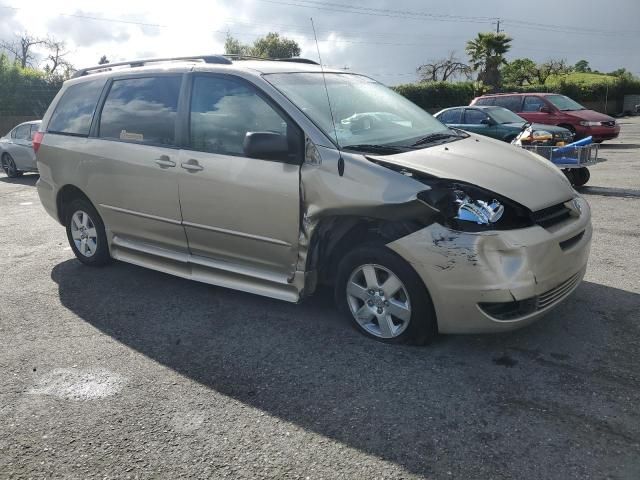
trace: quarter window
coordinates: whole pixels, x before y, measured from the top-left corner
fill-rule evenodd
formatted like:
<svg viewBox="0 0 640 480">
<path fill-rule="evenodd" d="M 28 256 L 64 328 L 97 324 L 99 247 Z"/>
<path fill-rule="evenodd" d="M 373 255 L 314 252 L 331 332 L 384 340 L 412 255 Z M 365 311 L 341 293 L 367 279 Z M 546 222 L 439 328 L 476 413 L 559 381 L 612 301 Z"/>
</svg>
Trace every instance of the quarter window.
<svg viewBox="0 0 640 480">
<path fill-rule="evenodd" d="M 101 78 L 100 80 L 88 81 L 70 86 L 65 92 L 56 107 L 48 126 L 48 131 L 52 133 L 62 133 L 74 135 L 88 136 L 94 112 L 106 80 Z"/>
<path fill-rule="evenodd" d="M 140 143 L 173 146 L 176 142 L 176 126 L 177 108 L 182 78 L 178 76 L 161 76 L 145 78 L 133 78 L 114 81 L 107 96 L 101 114 L 98 135 L 102 138 L 115 139 Z"/>
<path fill-rule="evenodd" d="M 542 107 L 545 106 L 544 102 L 538 97 L 530 96 L 524 97 L 523 112 L 539 112 Z"/>
<path fill-rule="evenodd" d="M 294 127 L 289 128 L 287 121 L 266 102 L 253 88 L 241 81 L 231 78 L 199 76 L 194 79 L 190 116 L 190 144 L 193 149 L 206 152 L 231 155 L 244 156 L 243 144 L 247 132 L 275 132 L 292 139 Z"/>
<path fill-rule="evenodd" d="M 513 95 L 504 96 L 494 97 L 495 101 L 494 105 L 503 107 L 508 109 L 514 112 L 519 112 L 521 108 L 522 98 L 519 96 Z"/>
<path fill-rule="evenodd" d="M 462 110 L 460 109 L 453 109 L 443 112 L 437 119 L 446 124 L 459 124 L 461 123 L 460 119 Z"/>
</svg>

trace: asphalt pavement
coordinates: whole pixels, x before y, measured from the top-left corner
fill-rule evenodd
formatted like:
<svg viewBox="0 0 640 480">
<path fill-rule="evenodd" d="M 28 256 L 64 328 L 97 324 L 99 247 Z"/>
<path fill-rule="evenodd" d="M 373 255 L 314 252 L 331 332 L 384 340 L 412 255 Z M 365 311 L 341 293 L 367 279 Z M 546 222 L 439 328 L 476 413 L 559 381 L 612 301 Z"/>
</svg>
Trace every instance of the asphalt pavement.
<svg viewBox="0 0 640 480">
<path fill-rule="evenodd" d="M 594 236 L 591 258 L 585 281 L 567 301 L 541 321 L 522 330 L 501 335 L 445 336 L 424 348 L 385 345 L 363 337 L 333 307 L 330 292 L 322 291 L 298 305 L 192 282 L 120 262 L 101 269 L 87 268 L 74 259 L 63 230 L 40 206 L 35 188 L 36 174 L 16 179 L 0 178 L 0 478 L 292 478 L 569 479 L 639 479 L 640 470 L 640 118 L 622 119 L 622 136 L 601 146 L 601 155 L 609 160 L 593 168 L 591 181 L 583 191 L 593 210 Z"/>
</svg>

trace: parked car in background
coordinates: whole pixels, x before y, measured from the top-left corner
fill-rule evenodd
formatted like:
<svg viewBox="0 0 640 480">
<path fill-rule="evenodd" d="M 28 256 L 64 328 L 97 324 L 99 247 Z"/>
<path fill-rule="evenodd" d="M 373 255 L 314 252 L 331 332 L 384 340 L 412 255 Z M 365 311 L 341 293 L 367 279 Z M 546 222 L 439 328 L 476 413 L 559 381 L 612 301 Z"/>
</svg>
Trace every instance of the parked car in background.
<svg viewBox="0 0 640 480">
<path fill-rule="evenodd" d="M 320 282 L 333 286 L 336 303 L 358 330 L 373 338 L 390 342 L 426 343 L 437 333 L 472 333 L 510 330 L 529 324 L 565 299 L 579 284 L 585 272 L 592 234 L 589 207 L 560 171 L 536 154 L 486 138 L 449 128 L 410 101 L 370 78 L 337 70 L 325 70 L 309 60 L 266 61 L 210 56 L 123 62 L 79 70 L 73 80 L 67 80 L 49 108 L 34 142 L 41 174 L 37 188 L 44 209 L 66 228 L 69 243 L 78 260 L 92 266 L 104 265 L 113 258 L 183 277 L 293 302 L 312 294 Z M 256 324 L 256 336 L 265 326 Z"/>
<path fill-rule="evenodd" d="M 514 140 L 522 130 L 527 121 L 511 111 L 503 107 L 492 106 L 494 107 L 475 106 L 471 107 L 454 107 L 445 109 L 435 114 L 436 118 L 450 127 L 457 128 L 508 142 Z M 533 124 L 533 131 L 537 133 L 549 133 L 541 136 L 542 140 L 538 144 L 554 146 L 560 144 L 570 143 L 574 136 L 567 128 L 541 124 Z"/>
<path fill-rule="evenodd" d="M 22 123 L 17 126 L 4 136 L 0 138 L 0 165 L 8 177 L 13 178 L 20 176 L 25 172 L 37 172 L 35 153 L 32 147 L 32 140 L 35 133 L 40 128 L 41 120 Z"/>
<path fill-rule="evenodd" d="M 499 106 L 504 107 L 518 114 L 529 122 L 560 126 L 569 129 L 574 135 L 576 140 L 590 136 L 598 143 L 615 138 L 619 135 L 620 128 L 615 119 L 607 115 L 588 109 L 566 96 L 552 93 L 512 93 L 508 94 L 497 94 L 483 95 L 472 100 L 471 105 L 476 106 Z"/>
</svg>

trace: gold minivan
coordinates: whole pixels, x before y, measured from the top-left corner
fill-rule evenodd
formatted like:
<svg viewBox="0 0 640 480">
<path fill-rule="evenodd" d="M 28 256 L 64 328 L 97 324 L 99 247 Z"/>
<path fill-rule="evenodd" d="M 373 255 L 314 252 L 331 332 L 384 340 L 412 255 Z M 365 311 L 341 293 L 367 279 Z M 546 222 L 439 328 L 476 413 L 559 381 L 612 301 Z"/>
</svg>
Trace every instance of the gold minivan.
<svg viewBox="0 0 640 480">
<path fill-rule="evenodd" d="M 314 292 L 319 284 L 333 284 L 337 303 L 361 332 L 382 341 L 424 344 L 436 334 L 505 331 L 531 323 L 565 299 L 578 286 L 585 272 L 592 234 L 589 206 L 555 166 L 534 154 L 499 141 L 449 128 L 415 105 L 367 76 L 324 69 L 310 60 L 269 61 L 220 56 L 206 56 L 132 61 L 83 69 L 66 83 L 47 111 L 34 141 L 40 175 L 38 190 L 44 209 L 65 227 L 71 247 L 81 263 L 97 266 L 116 259 L 186 278 L 297 303 Z"/>
</svg>

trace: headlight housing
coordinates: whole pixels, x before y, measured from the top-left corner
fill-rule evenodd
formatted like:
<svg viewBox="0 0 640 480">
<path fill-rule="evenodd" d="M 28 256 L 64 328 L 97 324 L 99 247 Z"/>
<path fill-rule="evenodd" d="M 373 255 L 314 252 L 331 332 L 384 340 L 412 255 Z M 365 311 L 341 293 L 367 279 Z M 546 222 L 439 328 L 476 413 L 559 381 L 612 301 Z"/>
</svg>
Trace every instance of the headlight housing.
<svg viewBox="0 0 640 480">
<path fill-rule="evenodd" d="M 434 180 L 427 183 L 432 189 L 420 192 L 417 197 L 440 214 L 438 221 L 444 225 L 455 230 L 471 232 L 525 228 L 533 225 L 531 214 L 527 208 L 505 197 L 473 185 L 462 182 L 450 180 Z"/>
</svg>

